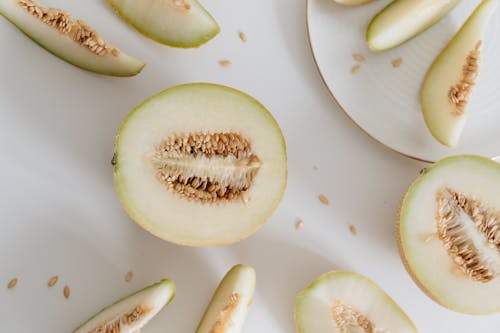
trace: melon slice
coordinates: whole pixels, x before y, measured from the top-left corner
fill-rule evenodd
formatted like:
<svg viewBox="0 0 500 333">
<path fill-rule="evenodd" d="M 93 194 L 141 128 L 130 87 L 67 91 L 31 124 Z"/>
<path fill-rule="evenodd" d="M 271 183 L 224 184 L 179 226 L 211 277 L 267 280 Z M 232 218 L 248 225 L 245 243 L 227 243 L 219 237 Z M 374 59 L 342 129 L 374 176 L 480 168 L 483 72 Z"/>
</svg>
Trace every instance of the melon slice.
<svg viewBox="0 0 500 333">
<path fill-rule="evenodd" d="M 479 72 L 481 52 L 485 31 L 488 23 L 500 3 L 500 0 L 483 0 L 463 26 L 437 58 L 429 69 L 422 87 L 421 96 L 422 110 L 425 122 L 431 133 L 438 141 L 444 145 L 452 147 L 457 145 L 466 121 L 466 108 L 473 91 Z"/>
<path fill-rule="evenodd" d="M 103 40 L 96 32 L 80 20 L 73 20 L 68 13 L 58 9 L 45 7 L 31 0 L 0 0 L 0 13 L 26 35 L 48 51 L 71 64 L 86 70 L 101 74 L 116 76 L 132 76 L 138 74 L 144 66 L 142 62 L 124 53 L 112 45 Z"/>
<path fill-rule="evenodd" d="M 483 157 L 465 155 L 447 158 L 436 163 L 412 184 L 402 202 L 398 227 L 398 232 L 400 251 L 404 264 L 418 285 L 437 302 L 455 311 L 472 314 L 483 314 L 500 312 L 500 164 Z"/>
<path fill-rule="evenodd" d="M 278 125 L 270 113 L 252 97 L 231 88 L 213 84 L 197 83 L 178 86 L 166 90 L 148 99 L 133 110 L 126 118 L 119 130 L 115 144 L 114 177 L 116 191 L 125 209 L 131 218 L 144 228 L 160 238 L 176 243 L 194 246 L 218 245 L 236 242 L 250 235 L 266 222 L 278 205 L 283 195 L 287 180 L 287 160 L 284 138 Z"/>
<path fill-rule="evenodd" d="M 416 333 L 417 329 L 400 307 L 378 286 L 367 278 L 356 273 L 344 271 L 334 271 L 322 275 L 309 286 L 298 294 L 295 305 L 295 319 L 298 333 L 370 333 L 383 332 Z"/>
<path fill-rule="evenodd" d="M 366 40 L 370 49 L 374 51 L 383 51 L 391 49 L 402 44 L 428 29 L 440 20 L 452 10 L 461 0 L 395 0 L 376 15 L 369 24 L 366 33 Z"/>
<path fill-rule="evenodd" d="M 334 0 L 334 2 L 344 5 L 349 6 L 355 6 L 365 4 L 369 2 L 371 2 L 374 0 Z"/>
<path fill-rule="evenodd" d="M 220 31 L 219 26 L 215 20 L 203 7 L 197 0 L 106 0 L 123 19 L 144 35 L 160 43 L 175 47 L 186 48 L 198 47 L 215 37 Z"/>
<path fill-rule="evenodd" d="M 252 302 L 255 289 L 256 279 L 256 275 L 253 268 L 245 265 L 236 265 L 228 272 L 220 283 L 211 300 L 202 319 L 195 333 L 237 333 L 241 332 L 249 308 Z"/>
<path fill-rule="evenodd" d="M 122 299 L 110 306 L 102 310 L 86 322 L 73 331 L 73 333 L 99 333 L 103 332 L 136 333 L 143 327 L 161 310 L 173 299 L 175 291 L 175 286 L 171 280 L 165 279 Z"/>
</svg>

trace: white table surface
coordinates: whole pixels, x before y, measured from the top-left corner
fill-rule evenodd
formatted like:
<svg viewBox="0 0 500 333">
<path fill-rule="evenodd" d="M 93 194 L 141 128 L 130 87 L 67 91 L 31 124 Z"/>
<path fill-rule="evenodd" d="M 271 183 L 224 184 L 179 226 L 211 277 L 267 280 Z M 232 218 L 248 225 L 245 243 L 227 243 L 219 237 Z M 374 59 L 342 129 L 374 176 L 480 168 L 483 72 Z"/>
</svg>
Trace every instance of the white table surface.
<svg viewBox="0 0 500 333">
<path fill-rule="evenodd" d="M 394 235 L 394 224 L 400 198 L 424 164 L 403 157 L 374 142 L 357 128 L 337 107 L 321 81 L 307 42 L 304 1 L 278 0 L 229 1 L 203 0 L 221 24 L 222 32 L 215 40 L 197 50 L 176 50 L 149 41 L 121 22 L 101 0 L 45 0 L 47 4 L 63 7 L 83 19 L 124 50 L 142 59 L 148 64 L 141 75 L 131 79 L 108 78 L 81 71 L 60 61 L 30 41 L 4 20 L 0 19 L 0 184 L 0 306 L 1 332 L 69 332 L 103 306 L 167 275 L 178 285 L 176 299 L 144 329 L 144 333 L 193 332 L 218 281 L 233 264 L 245 263 L 255 267 L 258 279 L 257 290 L 244 332 L 294 332 L 293 306 L 295 294 L 322 273 L 334 269 L 354 270 L 373 279 L 395 299 L 423 332 L 500 333 L 500 315 L 477 317 L 458 314 L 443 308 L 432 301 L 419 290 L 407 274 L 400 260 Z M 111 160 L 115 132 L 124 116 L 143 99 L 169 86 L 194 81 L 205 81 L 226 84 L 250 93 L 268 107 L 281 125 L 287 141 L 289 157 L 289 184 L 284 200 L 270 222 L 254 236 L 236 245 L 218 248 L 188 248 L 169 244 L 150 235 L 134 224 L 124 213 L 113 190 Z M 61 280 L 53 289 L 46 288 L 47 279 L 57 274 Z M 69 301 L 61 295 L 64 283 L 72 287 Z M 322 205 L 316 197 L 323 192 L 331 201 L 329 206 Z M 6 285 L 13 276 L 20 279 L 15 289 L 8 290 Z M 222 68 L 216 62 L 227 58 L 234 63 L 230 68 Z M 129 269 L 136 274 L 128 285 L 122 278 Z M 248 43 L 242 43 L 236 35 L 240 29 L 248 35 Z M 297 232 L 293 226 L 297 218 L 303 219 L 305 225 Z M 357 226 L 358 236 L 352 236 L 348 230 L 349 223 Z"/>
</svg>

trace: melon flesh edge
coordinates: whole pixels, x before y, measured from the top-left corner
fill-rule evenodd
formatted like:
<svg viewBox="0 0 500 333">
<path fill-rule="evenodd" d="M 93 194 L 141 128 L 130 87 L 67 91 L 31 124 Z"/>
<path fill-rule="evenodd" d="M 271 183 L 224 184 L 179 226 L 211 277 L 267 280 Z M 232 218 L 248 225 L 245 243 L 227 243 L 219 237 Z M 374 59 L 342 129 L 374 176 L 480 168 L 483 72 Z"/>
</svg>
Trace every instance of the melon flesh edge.
<svg viewBox="0 0 500 333">
<path fill-rule="evenodd" d="M 80 68 L 101 74 L 116 76 L 130 76 L 135 75 L 141 71 L 144 66 L 144 63 L 127 55 L 120 51 L 117 57 L 110 54 L 105 56 L 100 56 L 92 52 L 50 26 L 40 21 L 18 5 L 16 0 L 0 0 L 0 13 L 30 38 L 51 53 L 68 62 Z"/>
<path fill-rule="evenodd" d="M 335 323 L 332 312 L 332 307 L 335 301 L 338 300 L 358 311 L 371 321 L 375 328 L 376 332 L 416 333 L 417 331 L 414 325 L 399 307 L 383 290 L 370 280 L 358 274 L 344 271 L 337 271 L 324 274 L 298 295 L 295 307 L 295 315 L 298 333 L 344 333 L 339 331 Z M 360 333 L 365 331 L 359 329 Z"/>
<path fill-rule="evenodd" d="M 219 285 L 195 333 L 213 333 L 212 329 L 219 318 L 221 313 L 230 300 L 232 294 L 236 293 L 240 295 L 240 299 L 229 320 L 223 332 L 216 333 L 239 333 L 242 329 L 250 306 L 253 298 L 256 282 L 256 275 L 254 269 L 248 266 L 242 265 L 237 265 L 229 271 Z"/>
<path fill-rule="evenodd" d="M 213 38 L 219 33 L 220 29 L 214 18 L 195 0 L 184 0 L 190 7 L 189 11 L 175 7 L 175 0 L 107 0 L 122 18 L 146 36 L 156 41 L 167 45 L 186 48 L 199 46 Z"/>
<path fill-rule="evenodd" d="M 88 321 L 72 332 L 75 333 L 88 333 L 105 323 L 114 318 L 118 318 L 124 314 L 129 312 L 139 305 L 153 309 L 141 319 L 130 326 L 122 325 L 120 333 L 134 333 L 141 328 L 148 322 L 161 310 L 170 302 L 174 295 L 175 289 L 173 283 L 169 280 L 163 280 L 136 293 L 127 297 L 104 309 Z"/>
<path fill-rule="evenodd" d="M 426 242 L 427 238 L 431 235 L 436 235 L 437 227 L 435 216 L 437 208 L 435 198 L 437 192 L 444 187 L 448 187 L 456 191 L 483 199 L 498 210 L 500 209 L 500 167 L 493 161 L 483 158 L 465 156 L 448 158 L 432 168 L 412 185 L 402 204 L 399 229 L 400 244 L 402 251 L 403 257 L 412 276 L 429 295 L 443 305 L 456 311 L 472 314 L 482 314 L 500 312 L 500 280 L 498 276 L 490 282 L 485 283 L 473 281 L 458 270 L 437 236 Z"/>
<path fill-rule="evenodd" d="M 147 230 L 159 237 L 177 243 L 194 246 L 227 244 L 241 240 L 256 231 L 265 222 L 280 202 L 286 185 L 287 173 L 286 150 L 284 140 L 278 125 L 266 109 L 249 96 L 230 88 L 207 84 L 191 84 L 171 88 L 155 96 L 136 108 L 124 122 L 117 137 L 116 148 L 116 165 L 114 173 L 115 188 L 129 216 Z M 150 161 L 151 153 L 161 141 L 174 133 L 195 133 L 200 132 L 236 132 L 251 140 L 253 150 L 262 163 L 253 184 L 248 191 L 249 202 L 235 201 L 216 204 L 203 204 L 196 201 L 190 201 L 169 189 L 156 178 L 156 172 Z"/>
</svg>

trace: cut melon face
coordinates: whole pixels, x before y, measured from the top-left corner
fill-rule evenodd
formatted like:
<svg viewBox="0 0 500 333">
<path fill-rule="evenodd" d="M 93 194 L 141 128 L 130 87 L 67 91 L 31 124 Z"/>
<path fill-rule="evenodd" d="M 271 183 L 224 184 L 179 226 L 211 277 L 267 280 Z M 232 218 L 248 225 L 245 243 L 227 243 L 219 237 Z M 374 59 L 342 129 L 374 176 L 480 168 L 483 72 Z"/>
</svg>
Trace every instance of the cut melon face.
<svg viewBox="0 0 500 333">
<path fill-rule="evenodd" d="M 465 155 L 447 158 L 436 163 L 414 182 L 403 199 L 398 227 L 399 242 L 402 259 L 411 275 L 420 287 L 439 303 L 455 311 L 472 314 L 484 314 L 500 312 L 500 165 L 493 161 L 482 157 Z"/>
<path fill-rule="evenodd" d="M 31 39 L 51 53 L 73 65 L 92 72 L 114 76 L 132 76 L 138 74 L 144 66 L 142 62 L 124 53 L 104 40 L 93 30 L 80 20 L 72 20 L 67 12 L 57 9 L 45 7 L 30 0 L 1 0 L 0 5 L 0 13 Z"/>
<path fill-rule="evenodd" d="M 172 281 L 166 279 L 161 281 L 120 300 L 112 305 L 102 310 L 86 322 L 72 332 L 75 333 L 93 333 L 108 332 L 131 333 L 137 333 L 143 327 L 161 310 L 173 299 L 175 291 L 175 287 Z"/>
<path fill-rule="evenodd" d="M 374 1 L 372 0 L 334 0 L 334 2 L 344 5 L 349 6 L 355 6 L 364 4 Z"/>
<path fill-rule="evenodd" d="M 383 51 L 391 49 L 400 45 L 413 38 L 429 28 L 439 21 L 455 7 L 461 0 L 395 0 L 376 15 L 372 20 L 368 26 L 366 34 L 366 40 L 370 49 L 374 51 Z"/>
<path fill-rule="evenodd" d="M 106 0 L 123 19 L 144 35 L 160 43 L 175 47 L 188 48 L 197 47 L 207 42 L 216 36 L 220 31 L 220 27 L 212 16 L 195 0 Z"/>
<path fill-rule="evenodd" d="M 421 94 L 421 100 L 422 110 L 425 122 L 431 133 L 439 142 L 446 146 L 453 147 L 457 145 L 466 121 L 466 108 L 473 91 L 479 72 L 481 52 L 485 30 L 489 21 L 500 2 L 496 0 L 486 0 L 481 3 L 459 31 L 437 58 L 430 68 L 423 83 Z"/>
<path fill-rule="evenodd" d="M 417 329 L 399 306 L 378 286 L 370 280 L 356 273 L 344 271 L 334 271 L 322 275 L 309 286 L 298 294 L 295 305 L 295 319 L 298 333 L 370 333 L 383 332 L 416 333 Z"/>
<path fill-rule="evenodd" d="M 221 245 L 236 242 L 250 235 L 266 222 L 278 205 L 283 195 L 287 180 L 287 158 L 284 138 L 278 125 L 270 113 L 252 97 L 231 88 L 212 84 L 198 83 L 178 86 L 166 90 L 152 97 L 134 109 L 126 118 L 119 130 L 115 145 L 114 172 L 115 187 L 122 204 L 131 218 L 144 228 L 160 238 L 176 243 L 194 246 Z"/>
<path fill-rule="evenodd" d="M 212 298 L 198 327 L 195 333 L 238 333 L 242 330 L 247 314 L 249 308 L 252 302 L 255 289 L 256 279 L 256 275 L 253 268 L 245 265 L 236 265 L 228 272 L 220 283 Z"/>
</svg>

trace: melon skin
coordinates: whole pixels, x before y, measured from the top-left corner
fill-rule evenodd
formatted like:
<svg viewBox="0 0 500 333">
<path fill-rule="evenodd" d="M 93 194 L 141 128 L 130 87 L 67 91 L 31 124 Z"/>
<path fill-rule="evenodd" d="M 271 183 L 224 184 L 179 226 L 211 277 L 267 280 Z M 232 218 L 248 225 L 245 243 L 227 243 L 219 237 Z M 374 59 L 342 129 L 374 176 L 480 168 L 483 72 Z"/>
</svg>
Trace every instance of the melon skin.
<svg viewBox="0 0 500 333">
<path fill-rule="evenodd" d="M 347 6 L 357 6 L 369 3 L 375 0 L 333 0 L 334 2 Z"/>
<path fill-rule="evenodd" d="M 119 129 L 115 142 L 114 168 L 113 170 L 115 189 L 121 203 L 130 218 L 150 233 L 164 240 L 181 245 L 192 246 L 219 246 L 238 242 L 252 235 L 266 223 L 281 201 L 286 188 L 288 171 L 285 139 L 275 119 L 263 105 L 249 95 L 229 87 L 210 83 L 190 83 L 169 88 L 147 99 L 128 114 Z M 133 141 L 132 136 L 128 135 L 130 128 L 134 128 L 134 119 L 149 114 L 149 108 L 182 94 L 179 108 L 187 108 L 184 115 L 192 126 L 178 131 L 183 132 L 194 132 L 199 130 L 196 120 L 200 118 L 195 111 L 188 116 L 189 108 L 184 105 L 187 101 L 193 102 L 196 108 L 204 107 L 209 103 L 215 117 L 222 111 L 214 111 L 228 100 L 235 103 L 234 110 L 248 116 L 248 120 L 262 122 L 259 126 L 238 125 L 238 130 L 258 132 L 263 128 L 270 142 L 256 136 L 251 138 L 259 141 L 259 147 L 271 146 L 273 150 L 264 160 L 264 165 L 271 165 L 270 173 L 276 175 L 272 192 L 264 190 L 265 194 L 253 196 L 265 207 L 257 212 L 253 209 L 248 210 L 241 204 L 220 205 L 222 210 L 213 214 L 203 205 L 200 211 L 197 203 L 192 203 L 169 193 L 165 200 L 159 199 L 144 200 L 143 206 L 150 206 L 147 210 L 136 203 L 141 196 L 127 180 L 131 172 L 124 170 L 131 159 L 131 154 L 122 148 L 128 145 L 123 143 Z M 153 177 L 151 180 L 153 191 L 160 198 L 168 190 Z M 151 207 L 163 207 L 163 214 L 156 214 Z M 183 223 L 177 223 L 173 217 L 178 217 L 183 214 Z M 231 121 L 233 125 L 239 122 L 237 117 Z M 263 166 L 257 177 L 261 177 L 264 172 Z M 148 192 L 143 195 L 148 198 L 152 195 Z M 230 112 L 223 114 L 233 118 Z M 136 127 L 146 127 L 151 125 L 145 124 Z M 188 217 L 195 212 L 197 217 Z M 203 100 L 200 106 L 196 100 Z M 167 134 L 167 132 L 160 130 L 161 134 Z M 206 122 L 206 116 L 202 117 Z"/>
<path fill-rule="evenodd" d="M 214 17 L 196 0 L 189 0 L 190 7 L 189 11 L 183 12 L 175 9 L 168 3 L 172 3 L 176 0 L 107 0 L 108 3 L 119 16 L 144 36 L 164 45 L 180 48 L 196 48 L 201 46 L 214 38 L 219 34 L 221 29 Z"/>
<path fill-rule="evenodd" d="M 449 181 L 455 178 L 449 176 L 451 172 L 459 171 L 461 176 L 472 174 L 475 178 L 475 185 L 472 190 L 473 194 L 478 194 L 492 182 L 499 185 L 488 190 L 489 198 L 494 198 L 493 203 L 496 207 L 500 207 L 500 164 L 488 158 L 476 155 L 458 155 L 445 158 L 437 162 L 423 172 L 411 185 L 401 201 L 396 228 L 396 236 L 400 257 L 407 271 L 417 286 L 430 298 L 442 306 L 456 312 L 471 315 L 488 315 L 500 312 L 500 298 L 495 296 L 500 294 L 500 277 L 486 284 L 478 282 L 469 281 L 467 277 L 460 277 L 454 274 L 452 268 L 453 262 L 444 249 L 440 240 L 436 239 L 433 246 L 440 249 L 427 251 L 422 245 L 425 233 L 430 231 L 423 226 L 430 223 L 435 226 L 434 213 L 434 206 L 432 212 L 427 214 L 431 219 L 420 218 L 423 232 L 419 235 L 409 230 L 410 220 L 409 215 L 415 210 L 411 207 L 422 188 L 428 183 L 430 178 L 436 178 L 437 184 L 434 188 L 444 185 L 449 185 Z M 418 254 L 421 250 L 424 254 L 421 259 Z M 436 278 L 444 282 L 435 283 Z M 429 193 L 432 197 L 436 193 Z M 421 264 L 426 260 L 428 264 Z M 415 247 L 415 243 L 420 245 Z"/>
<path fill-rule="evenodd" d="M 29 38 L 50 53 L 70 64 L 87 71 L 108 76 L 125 77 L 135 76 L 141 72 L 145 65 L 144 63 L 120 51 L 117 57 L 109 55 L 105 56 L 99 56 L 79 45 L 68 37 L 42 22 L 18 6 L 16 0 L 0 0 L 0 14 L 4 17 Z"/>
</svg>

